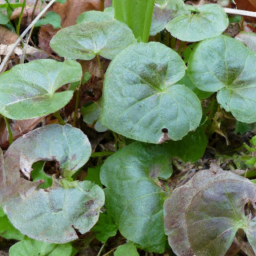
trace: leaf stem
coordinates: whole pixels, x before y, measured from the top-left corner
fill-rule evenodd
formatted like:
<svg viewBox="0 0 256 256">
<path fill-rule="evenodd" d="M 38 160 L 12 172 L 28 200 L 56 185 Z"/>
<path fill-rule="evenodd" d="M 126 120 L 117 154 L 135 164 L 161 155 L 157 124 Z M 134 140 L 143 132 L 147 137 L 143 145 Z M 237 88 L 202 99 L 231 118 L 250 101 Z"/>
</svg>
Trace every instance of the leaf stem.
<svg viewBox="0 0 256 256">
<path fill-rule="evenodd" d="M 91 154 L 91 157 L 101 157 L 113 155 L 115 152 L 109 151 L 105 151 L 101 152 L 95 152 Z"/>
<path fill-rule="evenodd" d="M 11 49 L 5 57 L 0 66 L 0 73 L 1 73 L 6 64 L 10 57 L 13 52 L 17 46 L 23 38 L 27 33 L 35 24 L 44 14 L 51 6 L 56 0 L 51 0 L 47 5 L 37 16 L 31 23 L 18 38 L 14 44 L 13 45 Z"/>
<path fill-rule="evenodd" d="M 36 1 L 33 8 L 32 15 L 32 21 L 34 18 L 36 7 L 37 5 L 39 0 L 36 0 Z"/>
<path fill-rule="evenodd" d="M 104 11 L 104 4 L 105 0 L 100 0 L 100 11 Z"/>
<path fill-rule="evenodd" d="M 256 18 L 256 12 L 241 10 L 234 9 L 230 8 L 224 8 L 224 11 L 228 14 L 234 14 L 243 16 L 247 16 L 254 17 Z"/>
<path fill-rule="evenodd" d="M 182 41 L 181 40 L 179 47 L 177 51 L 177 52 L 180 56 L 183 49 L 184 45 L 185 47 L 186 42 Z"/>
<path fill-rule="evenodd" d="M 20 27 L 23 14 L 24 9 L 26 5 L 26 0 L 23 0 L 23 3 L 20 15 L 19 16 L 18 24 L 16 28 L 16 32 L 18 36 L 20 33 Z"/>
<path fill-rule="evenodd" d="M 104 248 L 106 243 L 103 243 L 103 244 L 98 253 L 97 256 L 100 256 L 101 253 Z"/>
<path fill-rule="evenodd" d="M 176 43 L 177 39 L 175 37 L 171 37 L 171 50 L 172 48 L 175 52 L 176 50 Z"/>
<path fill-rule="evenodd" d="M 104 81 L 104 74 L 101 63 L 99 56 L 100 55 L 96 55 L 97 60 L 99 68 L 100 68 L 101 77 Z"/>
<path fill-rule="evenodd" d="M 77 89 L 76 90 L 76 94 L 75 109 L 74 114 L 73 127 L 76 127 L 77 116 L 79 104 L 79 102 L 81 91 L 81 80 L 80 83 Z"/>
<path fill-rule="evenodd" d="M 59 124 L 64 125 L 65 125 L 65 123 L 61 116 L 59 111 L 58 111 L 53 114 L 58 120 Z"/>
<path fill-rule="evenodd" d="M 8 120 L 4 115 L 3 117 L 4 119 L 8 130 L 9 138 L 9 144 L 10 146 L 13 142 L 13 136 L 12 131 L 9 124 Z"/>
</svg>

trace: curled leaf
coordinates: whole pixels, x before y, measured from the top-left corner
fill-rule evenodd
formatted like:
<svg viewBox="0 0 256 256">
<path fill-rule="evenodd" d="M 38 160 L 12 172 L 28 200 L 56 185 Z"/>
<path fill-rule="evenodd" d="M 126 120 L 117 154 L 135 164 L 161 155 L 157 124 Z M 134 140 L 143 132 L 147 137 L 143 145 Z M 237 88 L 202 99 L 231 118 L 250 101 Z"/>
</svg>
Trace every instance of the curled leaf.
<svg viewBox="0 0 256 256">
<path fill-rule="evenodd" d="M 216 167 L 213 167 L 209 170 L 201 171 L 197 174 L 186 184 L 174 190 L 171 197 L 167 199 L 164 206 L 166 235 L 168 235 L 169 243 L 176 254 L 182 256 L 191 256 L 195 255 L 200 256 L 210 255 L 215 256 L 223 256 L 230 247 L 235 237 L 240 235 L 239 230 L 243 228 L 254 251 L 256 253 L 255 237 L 256 233 L 255 224 L 255 216 L 256 186 L 247 179 Z"/>
</svg>

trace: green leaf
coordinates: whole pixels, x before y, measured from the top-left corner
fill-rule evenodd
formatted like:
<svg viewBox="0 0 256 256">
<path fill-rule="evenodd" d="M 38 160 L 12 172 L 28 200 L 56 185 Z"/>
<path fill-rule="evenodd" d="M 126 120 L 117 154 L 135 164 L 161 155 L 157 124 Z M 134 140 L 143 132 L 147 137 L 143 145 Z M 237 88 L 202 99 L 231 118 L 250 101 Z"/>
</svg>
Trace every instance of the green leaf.
<svg viewBox="0 0 256 256">
<path fill-rule="evenodd" d="M 88 168 L 88 172 L 85 178 L 84 179 L 84 180 L 88 180 L 93 182 L 101 187 L 102 187 L 102 184 L 100 180 L 100 173 L 101 165 L 98 166 L 94 168 Z"/>
<path fill-rule="evenodd" d="M 56 2 L 59 2 L 63 4 L 68 0 L 56 0 Z"/>
<path fill-rule="evenodd" d="M 256 103 L 255 99 L 256 95 L 256 71 L 254 63 L 256 62 L 256 57 L 255 53 L 249 50 L 240 42 L 232 38 L 225 36 L 220 36 L 215 38 L 206 40 L 200 43 L 190 57 L 188 69 L 188 73 L 195 86 L 201 90 L 210 92 L 214 92 L 218 91 L 217 95 L 217 99 L 220 104 L 226 111 L 231 112 L 238 121 L 246 123 L 251 123 L 256 122 L 256 111 L 255 113 Z"/>
<path fill-rule="evenodd" d="M 106 186 L 105 192 L 107 213 L 112 216 L 122 235 L 127 239 L 137 244 L 143 249 L 152 252 L 162 253 L 165 248 L 166 238 L 164 234 L 163 213 L 163 204 L 166 194 L 157 183 L 159 177 L 166 179 L 172 174 L 172 170 L 170 162 L 171 156 L 166 149 L 165 145 L 153 145 L 136 142 L 123 148 L 108 158 L 101 168 L 100 176 L 102 184 Z"/>
<path fill-rule="evenodd" d="M 113 5 L 115 9 L 115 18 L 120 21 L 128 25 L 133 32 L 137 40 L 145 43 L 148 42 L 148 41 L 153 13 L 154 5 L 154 0 L 141 1 L 135 0 L 124 1 L 122 0 L 114 0 Z"/>
<path fill-rule="evenodd" d="M 105 58 L 109 59 L 113 59 L 118 53 L 131 44 L 136 42 L 133 34 L 131 30 L 124 24 L 116 20 L 109 20 L 109 21 L 81 23 L 76 25 L 65 28 L 59 31 L 52 39 L 50 43 L 51 48 L 59 54 L 60 56 L 72 59 L 76 59 L 87 60 L 93 59 L 96 55 L 100 55 Z"/>
<path fill-rule="evenodd" d="M 250 124 L 248 124 L 237 121 L 236 124 L 235 130 L 235 134 L 240 133 L 242 135 L 244 135 L 246 132 L 254 130 L 256 126 L 256 123 Z"/>
<path fill-rule="evenodd" d="M 74 249 L 70 243 L 66 244 L 52 244 L 38 241 L 30 239 L 26 239 L 11 246 L 9 253 L 10 256 L 39 256 L 73 256 L 78 252 Z"/>
<path fill-rule="evenodd" d="M 89 231 L 96 223 L 98 221 L 100 209 L 104 204 L 104 192 L 100 187 L 88 181 L 84 181 L 82 182 L 76 182 L 77 186 L 73 188 L 65 189 L 61 187 L 52 187 L 46 190 L 40 189 L 23 198 L 19 196 L 14 197 L 5 202 L 3 205 L 5 212 L 14 226 L 24 234 L 34 239 L 45 242 L 56 243 L 66 243 L 78 239 L 76 231 L 78 231 L 83 234 Z"/>
<path fill-rule="evenodd" d="M 164 29 L 167 23 L 171 20 L 183 13 L 188 13 L 182 0 L 166 0 L 164 1 L 160 0 L 156 0 L 153 15 L 150 31 L 150 35 L 153 36 L 155 35 Z"/>
<path fill-rule="evenodd" d="M 206 92 L 198 89 L 193 82 L 187 72 L 186 72 L 185 76 L 177 83 L 182 84 L 184 84 L 186 86 L 196 94 L 199 99 L 205 99 L 210 97 L 213 93 L 214 92 Z"/>
<path fill-rule="evenodd" d="M 8 23 L 9 21 L 8 15 L 6 13 L 6 8 L 0 8 L 0 24 L 4 25 Z"/>
<path fill-rule="evenodd" d="M 86 72 L 83 74 L 82 81 L 74 82 L 75 83 L 70 83 L 70 87 L 69 89 L 73 91 L 75 91 L 77 87 L 81 84 L 82 85 L 88 82 L 91 78 L 91 74 L 88 72 Z"/>
<path fill-rule="evenodd" d="M 38 21 L 35 25 L 35 27 L 37 27 L 48 24 L 52 25 L 55 29 L 61 28 L 61 18 L 57 13 L 53 12 L 47 12 L 46 16 L 42 19 Z"/>
<path fill-rule="evenodd" d="M 101 101 L 97 101 L 99 102 L 95 102 L 89 106 L 83 107 L 82 106 L 81 113 L 83 116 L 83 121 L 88 124 L 93 125 L 94 125 L 94 129 L 99 132 L 104 132 L 108 130 L 106 127 L 104 127 L 98 119 L 99 119 L 100 113 L 102 109 L 101 105 Z"/>
<path fill-rule="evenodd" d="M 91 232 L 96 232 L 96 238 L 100 241 L 104 243 L 106 243 L 109 238 L 115 236 L 117 232 L 118 229 L 115 223 L 111 217 L 106 213 L 101 213 L 99 219 L 99 220 L 96 225 L 92 228 Z"/>
<path fill-rule="evenodd" d="M 77 24 L 81 23 L 92 22 L 100 22 L 104 21 L 113 20 L 114 18 L 115 17 L 111 17 L 108 13 L 99 11 L 87 11 L 79 15 L 76 21 Z"/>
<path fill-rule="evenodd" d="M 101 124 L 108 128 L 129 138 L 145 142 L 156 143 L 161 143 L 169 139 L 176 140 L 182 139 L 188 132 L 197 128 L 201 119 L 202 113 L 200 101 L 194 93 L 184 85 L 178 84 L 178 82 L 185 74 L 185 64 L 177 53 L 163 45 L 159 43 L 152 42 L 147 44 L 141 43 L 131 45 L 119 54 L 111 63 L 106 73 L 104 84 L 103 92 L 102 111 L 100 117 Z"/>
<path fill-rule="evenodd" d="M 69 102 L 73 95 L 73 91 L 66 91 L 55 93 L 62 85 L 80 80 L 82 73 L 81 65 L 75 61 L 69 60 L 62 63 L 52 60 L 36 60 L 29 63 L 17 65 L 7 72 L 0 76 L 0 113 L 9 118 L 19 120 L 29 119 L 46 115 L 53 113 L 65 106 Z"/>
<path fill-rule="evenodd" d="M 217 167 L 212 166 L 210 170 L 205 170 L 198 173 L 186 184 L 174 190 L 170 198 L 166 200 L 164 207 L 165 213 L 165 224 L 169 242 L 175 254 L 182 256 L 189 255 L 206 256 L 204 255 L 218 256 L 222 256 L 226 254 L 237 234 L 239 240 L 244 238 L 244 233 L 239 234 L 239 230 L 243 229 L 255 253 L 256 251 L 255 236 L 256 234 L 254 212 L 254 204 L 255 200 L 256 186 L 247 179 L 227 171 L 224 171 Z"/>
<path fill-rule="evenodd" d="M 172 35 L 180 40 L 193 42 L 202 40 L 220 35 L 228 27 L 229 23 L 228 17 L 222 7 L 218 5 L 214 4 L 207 4 L 196 8 L 188 4 L 186 7 L 190 13 L 189 15 L 187 14 L 180 15 L 169 22 L 166 26 L 166 28 Z"/>
<path fill-rule="evenodd" d="M 203 125 L 196 130 L 197 131 L 191 132 L 187 135 L 180 141 L 169 141 L 167 145 L 169 152 L 172 156 L 175 156 L 181 158 L 183 162 L 195 162 L 200 159 L 203 155 L 208 144 L 208 139 L 206 135 L 205 134 L 205 126 Z"/>
<path fill-rule="evenodd" d="M 139 252 L 138 254 L 136 246 L 132 243 L 126 243 L 126 244 L 118 246 L 118 247 L 114 253 L 114 256 L 139 256 Z"/>
<path fill-rule="evenodd" d="M 40 161 L 40 162 L 35 163 L 32 165 L 32 169 L 33 171 L 31 173 L 31 177 L 33 181 L 44 180 L 44 183 L 37 187 L 45 189 L 52 186 L 52 178 L 43 171 L 44 169 L 45 163 L 44 161 Z"/>
<path fill-rule="evenodd" d="M 248 49 L 252 50 L 252 51 L 256 52 L 256 34 L 252 32 L 247 32 L 241 31 L 235 38 L 240 41 L 248 47 Z"/>
<path fill-rule="evenodd" d="M 110 16 L 114 19 L 115 14 L 115 10 L 114 7 L 110 6 L 112 7 L 108 7 L 104 9 L 104 13 L 108 14 Z"/>
<path fill-rule="evenodd" d="M 8 218 L 4 213 L 4 212 L 1 207 L 0 210 L 1 210 L 0 219 L 0 237 L 2 237 L 6 239 L 12 239 L 19 240 L 23 240 L 25 236 L 22 234 L 15 228 L 13 226 L 10 222 Z"/>
</svg>

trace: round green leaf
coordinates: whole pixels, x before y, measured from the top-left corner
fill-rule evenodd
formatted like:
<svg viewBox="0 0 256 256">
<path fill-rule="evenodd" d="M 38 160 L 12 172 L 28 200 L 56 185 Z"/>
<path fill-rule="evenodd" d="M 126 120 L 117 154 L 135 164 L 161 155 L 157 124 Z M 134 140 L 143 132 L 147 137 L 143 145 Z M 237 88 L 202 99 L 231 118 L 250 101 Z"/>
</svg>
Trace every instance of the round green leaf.
<svg viewBox="0 0 256 256">
<path fill-rule="evenodd" d="M 47 190 L 40 189 L 23 198 L 19 196 L 14 197 L 10 199 L 3 204 L 3 207 L 9 219 L 16 228 L 29 237 L 40 241 L 52 243 L 66 243 L 78 239 L 77 230 L 83 234 L 87 232 L 95 225 L 98 220 L 101 207 L 104 205 L 104 192 L 100 187 L 88 181 L 84 181 L 82 182 L 77 182 L 75 187 L 67 189 L 60 187 L 47 189 Z"/>
<path fill-rule="evenodd" d="M 82 23 L 62 29 L 53 37 L 50 43 L 51 48 L 55 51 L 61 56 L 66 58 L 73 59 L 89 60 L 94 58 L 96 55 L 100 55 L 105 58 L 109 59 L 113 59 L 118 53 L 131 44 L 135 43 L 136 41 L 132 32 L 125 24 L 120 22 L 116 20 L 108 20 L 110 21 L 92 22 Z"/>
<path fill-rule="evenodd" d="M 190 14 L 184 14 L 180 15 L 169 22 L 166 26 L 166 28 L 172 35 L 180 40 L 193 42 L 202 40 L 220 35 L 229 25 L 229 21 L 225 12 L 222 7 L 216 4 L 208 4 L 196 8 L 192 6 L 188 5 L 186 6 Z"/>
<path fill-rule="evenodd" d="M 79 15 L 76 21 L 77 24 L 81 23 L 92 22 L 98 22 L 111 20 L 115 19 L 108 14 L 109 13 L 98 11 L 87 11 Z"/>
<path fill-rule="evenodd" d="M 9 253 L 10 256 L 61 256 L 73 256 L 76 252 L 76 251 L 72 246 L 70 243 L 61 245 L 46 243 L 43 242 L 30 239 L 26 239 L 11 246 Z"/>
<path fill-rule="evenodd" d="M 138 254 L 136 246 L 132 243 L 126 243 L 126 244 L 118 246 L 118 247 L 114 253 L 114 256 L 139 256 L 139 252 Z"/>
<path fill-rule="evenodd" d="M 150 35 L 153 36 L 155 35 L 164 29 L 167 23 L 174 18 L 185 12 L 189 13 L 188 12 L 185 7 L 184 2 L 181 0 L 165 0 L 164 2 L 161 0 L 156 0 L 153 15 L 150 32 Z"/>
<path fill-rule="evenodd" d="M 101 169 L 100 177 L 102 184 L 106 186 L 105 192 L 107 213 L 112 216 L 122 235 L 127 239 L 137 244 L 142 248 L 146 250 L 160 253 L 164 252 L 166 239 L 164 234 L 163 213 L 163 204 L 166 194 L 157 184 L 158 177 L 167 178 L 172 174 L 170 162 L 171 156 L 166 149 L 165 145 L 154 145 L 144 144 L 136 142 L 120 150 L 106 160 Z"/>
<path fill-rule="evenodd" d="M 169 243 L 176 254 L 181 256 L 192 255 L 203 256 L 207 255 L 216 256 L 224 256 L 230 247 L 239 229 L 243 229 L 247 236 L 249 242 L 256 253 L 256 248 L 255 239 L 256 233 L 254 213 L 256 186 L 247 179 L 227 171 L 224 171 L 217 167 L 210 167 L 212 169 L 201 171 L 197 174 L 186 184 L 174 190 L 170 198 L 166 200 L 164 207 L 165 211 L 165 219 L 166 233 L 169 239 Z M 244 237 L 244 233 L 242 233 L 241 241 Z"/>
<path fill-rule="evenodd" d="M 144 142 L 159 143 L 169 139 L 176 140 L 182 139 L 188 132 L 197 128 L 201 119 L 202 113 L 200 101 L 194 93 L 184 85 L 176 84 L 185 74 L 185 64 L 177 53 L 163 45 L 159 43 L 152 42 L 147 44 L 143 43 L 133 44 L 123 51 L 112 61 L 106 73 L 103 91 L 103 97 L 102 110 L 100 118 L 102 124 L 108 128 L 127 137 Z"/>
<path fill-rule="evenodd" d="M 256 121 L 256 111 L 255 113 L 256 103 L 255 99 L 256 95 L 256 71 L 254 63 L 256 62 L 256 57 L 255 53 L 249 50 L 240 42 L 226 36 L 220 36 L 215 38 L 206 40 L 200 43 L 193 53 L 191 55 L 189 60 L 188 73 L 195 86 L 201 90 L 210 92 L 214 92 L 218 91 L 217 98 L 218 101 L 225 110 L 231 112 L 237 120 L 246 123 L 252 123 Z"/>
<path fill-rule="evenodd" d="M 80 80 L 82 73 L 81 65 L 75 61 L 69 60 L 62 63 L 52 60 L 36 60 L 29 63 L 17 65 L 9 71 L 0 76 L 0 114 L 1 114 L 9 118 L 18 120 L 29 119 L 46 115 L 55 112 L 65 106 L 69 102 L 73 95 L 73 91 L 66 91 L 55 93 L 62 85 Z"/>
</svg>

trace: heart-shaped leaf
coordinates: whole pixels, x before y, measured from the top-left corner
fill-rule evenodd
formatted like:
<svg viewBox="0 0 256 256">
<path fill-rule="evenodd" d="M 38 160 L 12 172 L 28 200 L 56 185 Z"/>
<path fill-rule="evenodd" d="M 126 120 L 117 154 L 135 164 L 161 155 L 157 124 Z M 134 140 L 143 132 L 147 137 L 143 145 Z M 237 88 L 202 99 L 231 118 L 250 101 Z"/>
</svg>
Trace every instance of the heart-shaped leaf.
<svg viewBox="0 0 256 256">
<path fill-rule="evenodd" d="M 154 36 L 155 35 L 164 29 L 167 23 L 174 18 L 185 12 L 185 13 L 189 13 L 186 9 L 183 1 L 181 0 L 166 0 L 164 1 L 160 0 L 156 0 L 153 15 L 150 31 L 150 35 Z"/>
<path fill-rule="evenodd" d="M 157 183 L 158 177 L 167 178 L 173 173 L 170 164 L 170 155 L 164 145 L 155 145 L 143 144 L 136 142 L 120 150 L 106 160 L 102 167 L 100 176 L 102 184 L 106 186 L 105 192 L 106 198 L 106 207 L 108 212 L 114 219 L 122 235 L 127 239 L 137 244 L 142 248 L 148 251 L 161 253 L 164 251 L 166 238 L 164 233 L 163 214 L 163 204 L 166 194 Z"/>
<path fill-rule="evenodd" d="M 240 32 L 238 35 L 237 34 L 235 38 L 243 43 L 251 50 L 255 52 L 256 52 L 256 34 L 251 32 L 242 32 L 244 31 Z"/>
<path fill-rule="evenodd" d="M 209 170 L 201 171 L 197 174 L 186 184 L 174 190 L 171 197 L 167 199 L 164 206 L 165 212 L 165 219 L 166 233 L 168 236 L 170 245 L 175 253 L 180 256 L 190 256 L 194 255 L 201 256 L 207 255 L 216 256 L 224 256 L 231 245 L 235 237 L 240 235 L 238 230 L 243 229 L 246 233 L 248 240 L 256 253 L 255 237 L 256 233 L 255 222 L 255 202 L 256 186 L 247 179 L 216 167 L 213 167 Z"/>
<path fill-rule="evenodd" d="M 188 73 L 195 86 L 201 90 L 210 92 L 214 92 L 218 91 L 217 98 L 218 101 L 225 110 L 232 113 L 237 120 L 246 123 L 252 123 L 256 121 L 256 111 L 255 113 L 256 103 L 255 99 L 256 95 L 256 69 L 254 64 L 256 61 L 256 57 L 255 53 L 246 48 L 241 42 L 226 36 L 220 36 L 215 38 L 206 40 L 200 43 L 191 55 L 189 60 Z"/>
<path fill-rule="evenodd" d="M 1 114 L 9 118 L 18 120 L 29 119 L 46 115 L 55 112 L 65 106 L 69 102 L 73 95 L 73 91 L 66 91 L 55 93 L 61 86 L 68 83 L 77 81 L 81 79 L 82 71 L 80 64 L 75 61 L 69 60 L 62 63 L 52 60 L 36 60 L 29 63 L 17 65 L 8 72 L 5 73 L 0 76 L 0 114 Z"/>
<path fill-rule="evenodd" d="M 219 35 L 228 27 L 229 23 L 228 17 L 222 7 L 216 4 L 208 4 L 196 8 L 192 6 L 188 5 L 186 7 L 189 12 L 181 15 L 173 19 L 166 25 L 166 29 L 175 37 L 183 41 L 188 41 L 192 42 L 204 40 L 205 39 L 214 37 Z"/>
<path fill-rule="evenodd" d="M 111 63 L 106 73 L 103 91 L 103 95 L 102 110 L 100 118 L 102 124 L 108 128 L 127 137 L 144 142 L 157 143 L 163 142 L 169 139 L 178 140 L 182 139 L 188 132 L 197 128 L 200 122 L 202 114 L 200 101 L 194 93 L 185 86 L 177 83 L 185 74 L 185 64 L 177 53 L 163 45 L 159 43 L 152 42 L 147 44 L 143 43 L 133 44 L 119 54 Z"/>
<path fill-rule="evenodd" d="M 108 20 L 110 21 L 92 22 L 82 23 L 62 29 L 53 37 L 50 43 L 51 48 L 55 51 L 61 56 L 71 59 L 75 59 L 88 60 L 93 59 L 96 55 L 100 55 L 105 58 L 112 60 L 117 54 L 131 44 L 135 43 L 136 41 L 132 32 L 126 25 L 116 20 Z"/>
<path fill-rule="evenodd" d="M 87 11 L 79 15 L 76 21 L 77 24 L 81 23 L 92 22 L 98 22 L 110 20 L 111 20 L 115 19 L 108 14 L 109 13 L 98 11 Z"/>
</svg>

